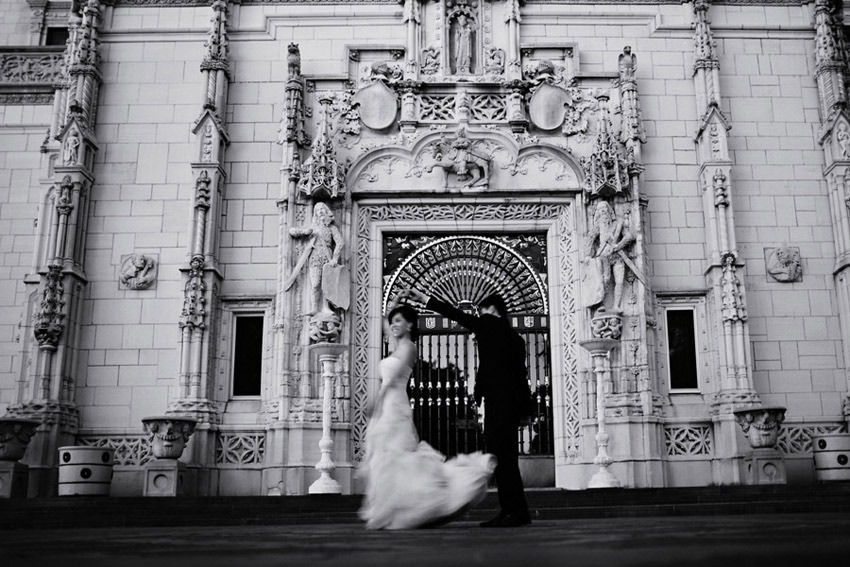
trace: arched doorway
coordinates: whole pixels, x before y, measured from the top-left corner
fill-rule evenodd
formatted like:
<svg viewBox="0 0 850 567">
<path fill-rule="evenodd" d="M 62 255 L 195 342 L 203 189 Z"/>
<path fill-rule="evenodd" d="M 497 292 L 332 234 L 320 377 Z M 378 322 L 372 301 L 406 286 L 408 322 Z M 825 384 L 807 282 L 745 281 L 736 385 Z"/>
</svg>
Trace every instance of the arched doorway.
<svg viewBox="0 0 850 567">
<path fill-rule="evenodd" d="M 483 298 L 492 293 L 499 293 L 505 298 L 512 324 L 526 341 L 526 360 L 529 382 L 535 401 L 535 411 L 531 422 L 518 430 L 517 440 L 521 455 L 554 456 L 553 429 L 553 401 L 548 292 L 547 239 L 544 231 L 518 234 L 472 234 L 445 236 L 430 234 L 415 235 L 386 233 L 383 238 L 383 308 L 402 289 L 414 287 L 472 311 Z M 483 449 L 479 414 L 472 398 L 477 361 L 477 347 L 473 336 L 452 322 L 434 313 L 424 312 L 420 317 L 419 361 L 408 386 L 415 422 L 421 438 L 448 456 Z"/>
</svg>

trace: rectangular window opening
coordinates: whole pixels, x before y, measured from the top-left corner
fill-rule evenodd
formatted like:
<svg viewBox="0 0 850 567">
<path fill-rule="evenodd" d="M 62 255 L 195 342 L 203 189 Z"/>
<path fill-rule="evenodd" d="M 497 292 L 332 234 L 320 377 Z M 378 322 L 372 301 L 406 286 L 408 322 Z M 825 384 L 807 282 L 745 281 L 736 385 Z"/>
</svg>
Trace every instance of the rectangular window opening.
<svg viewBox="0 0 850 567">
<path fill-rule="evenodd" d="M 693 308 L 668 309 L 666 311 L 668 358 L 668 365 L 670 384 L 670 390 L 679 392 L 686 391 L 699 392 L 698 358 L 697 353 L 695 325 L 695 313 Z"/>
<path fill-rule="evenodd" d="M 64 46 L 69 37 L 69 29 L 66 27 L 48 27 L 45 36 L 45 45 L 50 46 Z"/>
<path fill-rule="evenodd" d="M 260 314 L 240 314 L 235 316 L 235 330 L 233 360 L 232 393 L 233 397 L 257 397 L 261 395 L 263 357 L 263 327 L 264 317 Z"/>
</svg>

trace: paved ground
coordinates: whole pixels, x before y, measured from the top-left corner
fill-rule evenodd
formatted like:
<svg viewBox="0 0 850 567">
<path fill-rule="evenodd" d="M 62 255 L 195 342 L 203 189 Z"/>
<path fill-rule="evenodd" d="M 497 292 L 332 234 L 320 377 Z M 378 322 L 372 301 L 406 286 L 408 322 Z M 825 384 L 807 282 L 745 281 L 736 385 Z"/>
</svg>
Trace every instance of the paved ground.
<svg viewBox="0 0 850 567">
<path fill-rule="evenodd" d="M 485 530 L 470 522 L 457 522 L 438 529 L 390 532 L 371 532 L 356 524 L 328 525 L 90 529 L 41 530 L 5 530 L 0 533 L 0 563 L 5 567 L 49 565 L 53 567 L 140 566 L 148 567 L 291 566 L 433 566 L 606 567 L 683 567 L 792 566 L 815 567 L 847 564 L 850 557 L 850 514 L 779 514 L 773 515 L 707 516 L 538 521 L 531 527 Z"/>
</svg>

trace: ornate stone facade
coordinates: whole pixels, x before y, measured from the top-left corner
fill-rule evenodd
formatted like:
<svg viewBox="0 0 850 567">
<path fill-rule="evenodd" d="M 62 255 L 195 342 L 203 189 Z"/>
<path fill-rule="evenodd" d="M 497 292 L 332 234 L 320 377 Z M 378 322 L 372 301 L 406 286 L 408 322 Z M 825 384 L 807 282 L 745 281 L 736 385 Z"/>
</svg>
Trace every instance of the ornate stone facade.
<svg viewBox="0 0 850 567">
<path fill-rule="evenodd" d="M 839 2 L 783 0 L 587 2 L 583 0 L 354 0 L 329 3 L 304 0 L 87 0 L 62 9 L 12 0 L 8 36 L 20 44 L 0 47 L 0 107 L 3 111 L 0 185 L 3 312 L 20 313 L 0 334 L 8 339 L 0 359 L 0 413 L 41 421 L 27 455 L 36 494 L 50 493 L 57 446 L 77 443 L 116 449 L 117 474 L 132 478 L 152 461 L 140 425 L 146 415 L 197 422 L 182 459 L 198 473 L 200 491 L 233 494 L 304 494 L 319 474 L 314 468 L 321 439 L 323 471 L 347 494 L 361 490 L 352 472 L 364 449 L 367 404 L 376 389 L 383 311 L 392 293 L 414 281 L 436 292 L 467 290 L 458 302 L 472 306 L 480 290 L 497 289 L 510 297 L 513 317 L 543 327 L 531 355 L 545 361 L 546 431 L 556 487 L 585 489 L 595 469 L 597 424 L 604 424 L 606 469 L 628 488 L 744 483 L 748 450 L 735 421 L 736 412 L 764 406 L 787 407 L 778 438 L 790 483 L 810 478 L 810 434 L 846 428 L 850 385 L 850 207 L 850 118 L 846 111 L 846 55 Z M 236 354 L 236 321 L 242 316 L 263 317 L 258 390 L 247 397 L 233 393 L 243 368 Z M 671 351 L 687 330 L 669 315 L 691 313 L 694 383 L 678 387 L 684 369 Z M 427 353 L 422 358 L 467 380 L 459 349 Z M 412 249 L 399 270 L 388 270 L 389 244 L 405 234 Z M 605 365 L 577 347 L 589 338 L 614 341 Z M 41 45 L 62 11 L 70 34 L 66 47 Z M 546 242 L 534 271 L 519 246 Z M 510 249 L 503 242 L 510 235 L 534 236 Z M 455 332 L 434 323 L 433 334 Z"/>
</svg>

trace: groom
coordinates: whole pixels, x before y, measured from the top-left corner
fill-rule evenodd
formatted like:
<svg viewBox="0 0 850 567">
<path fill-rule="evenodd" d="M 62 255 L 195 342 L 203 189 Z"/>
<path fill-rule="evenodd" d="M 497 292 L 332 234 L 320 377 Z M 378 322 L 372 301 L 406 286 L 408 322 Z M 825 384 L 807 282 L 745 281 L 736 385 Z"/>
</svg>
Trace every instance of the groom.
<svg viewBox="0 0 850 567">
<path fill-rule="evenodd" d="M 531 414 L 530 390 L 526 379 L 525 342 L 511 326 L 507 316 L 507 308 L 502 297 L 492 293 L 478 304 L 480 316 L 468 314 L 434 297 L 429 296 L 415 289 L 406 290 L 407 296 L 426 305 L 427 309 L 440 313 L 476 334 L 480 363 L 477 371 L 474 392 L 475 401 L 479 404 L 484 400 L 484 435 L 487 452 L 494 454 L 497 460 L 495 474 L 501 511 L 497 517 L 482 523 L 481 527 L 513 527 L 531 524 L 518 464 L 518 451 L 517 430 L 521 420 Z"/>
</svg>

